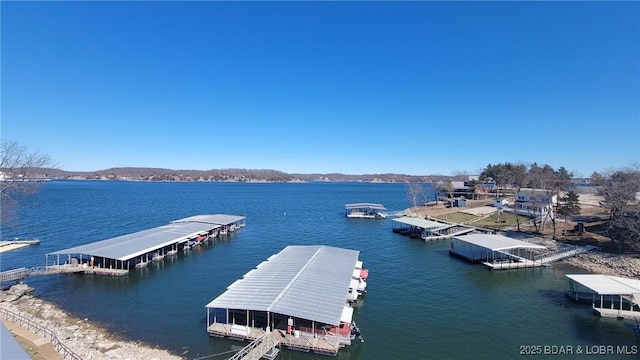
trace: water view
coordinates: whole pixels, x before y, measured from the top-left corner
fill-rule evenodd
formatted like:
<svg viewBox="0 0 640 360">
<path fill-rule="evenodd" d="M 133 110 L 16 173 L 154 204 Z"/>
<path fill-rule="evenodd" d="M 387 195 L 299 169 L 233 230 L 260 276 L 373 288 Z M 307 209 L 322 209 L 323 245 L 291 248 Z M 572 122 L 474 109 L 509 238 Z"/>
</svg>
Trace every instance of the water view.
<svg viewBox="0 0 640 360">
<path fill-rule="evenodd" d="M 53 275 L 28 278 L 26 283 L 36 287 L 35 294 L 45 300 L 53 302 L 73 315 L 98 323 L 124 338 L 141 341 L 164 348 L 192 359 L 224 359 L 247 343 L 210 337 L 206 331 L 206 304 L 225 291 L 226 287 L 267 258 L 289 245 L 324 245 L 359 250 L 361 259 L 370 271 L 367 292 L 353 315 L 366 341 L 340 350 L 338 359 L 513 359 L 522 356 L 582 359 L 589 348 L 597 358 L 633 358 L 638 355 L 619 355 L 597 352 L 600 346 L 637 345 L 635 335 L 620 320 L 596 317 L 588 305 L 575 304 L 563 296 L 569 285 L 564 274 L 584 271 L 559 264 L 543 268 L 492 272 L 480 265 L 473 265 L 449 255 L 449 239 L 430 242 L 408 238 L 392 232 L 392 220 L 347 219 L 344 215 L 344 203 L 373 202 L 383 204 L 392 212 L 411 207 L 404 184 L 324 183 L 174 183 L 83 181 L 55 181 L 43 185 L 39 193 L 23 199 L 11 223 L 3 225 L 2 238 L 40 238 L 41 244 L 1 254 L 1 270 L 25 266 L 43 266 L 46 253 L 167 224 L 173 220 L 199 214 L 226 214 L 247 216 L 247 226 L 227 238 L 216 240 L 212 245 L 136 270 L 122 278 L 81 275 Z M 328 359 L 321 355 L 284 350 L 279 359 Z M 532 356 L 538 345 L 543 353 Z M 557 354 L 570 347 L 573 353 Z"/>
</svg>

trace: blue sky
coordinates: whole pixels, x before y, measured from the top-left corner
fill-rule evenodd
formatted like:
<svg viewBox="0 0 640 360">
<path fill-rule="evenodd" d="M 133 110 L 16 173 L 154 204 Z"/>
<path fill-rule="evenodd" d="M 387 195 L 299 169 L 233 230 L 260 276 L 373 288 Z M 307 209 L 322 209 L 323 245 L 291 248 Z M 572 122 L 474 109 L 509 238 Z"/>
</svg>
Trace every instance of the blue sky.
<svg viewBox="0 0 640 360">
<path fill-rule="evenodd" d="M 293 173 L 399 173 L 419 175 L 477 172 L 490 163 L 519 162 L 563 166 L 581 176 L 631 165 L 640 160 L 640 2 L 6 2 L 1 2 L 1 137 L 50 155 L 64 171 L 91 171 L 123 166 L 205 170 L 223 168 L 273 169 Z"/>
</svg>

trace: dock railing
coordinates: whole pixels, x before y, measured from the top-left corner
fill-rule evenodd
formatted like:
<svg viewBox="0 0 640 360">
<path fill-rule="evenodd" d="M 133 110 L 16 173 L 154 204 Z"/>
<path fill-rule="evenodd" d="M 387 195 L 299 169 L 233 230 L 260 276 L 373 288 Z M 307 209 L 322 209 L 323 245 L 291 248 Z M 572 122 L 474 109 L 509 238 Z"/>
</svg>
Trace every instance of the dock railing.
<svg viewBox="0 0 640 360">
<path fill-rule="evenodd" d="M 275 347 L 280 345 L 280 340 L 281 336 L 278 330 L 272 332 L 263 334 L 263 335 L 257 338 L 234 355 L 228 360 L 256 360 L 260 359 L 264 355 L 271 349 Z"/>
<path fill-rule="evenodd" d="M 78 360 L 82 360 L 82 358 L 58 339 L 55 333 L 43 326 L 25 317 L 10 310 L 0 307 L 0 314 L 6 319 L 36 334 L 41 335 L 52 343 L 57 352 L 65 359 Z"/>
<path fill-rule="evenodd" d="M 6 271 L 0 273 L 0 283 L 4 282 L 20 280 L 25 278 L 29 275 L 29 271 L 26 267 L 22 267 L 24 268 L 20 268 Z"/>
<path fill-rule="evenodd" d="M 591 251 L 596 249 L 596 247 L 591 245 L 581 246 L 571 245 L 565 244 L 554 252 L 540 254 L 535 257 L 535 261 L 539 262 L 542 264 L 548 264 L 548 263 L 575 256 L 579 254 Z"/>
</svg>

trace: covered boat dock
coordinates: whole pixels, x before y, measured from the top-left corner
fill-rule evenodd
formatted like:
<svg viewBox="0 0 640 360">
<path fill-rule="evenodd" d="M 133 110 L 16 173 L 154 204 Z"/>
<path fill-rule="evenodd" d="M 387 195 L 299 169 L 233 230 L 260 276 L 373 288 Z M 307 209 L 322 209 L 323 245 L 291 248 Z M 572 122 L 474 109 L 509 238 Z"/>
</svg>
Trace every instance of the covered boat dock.
<svg viewBox="0 0 640 360">
<path fill-rule="evenodd" d="M 239 228 L 245 225 L 246 217 L 232 215 L 216 214 L 214 215 L 198 215 L 174 221 L 166 225 L 62 250 L 46 254 L 45 267 L 47 273 L 62 272 L 70 272 L 69 269 L 95 274 L 114 275 L 126 275 L 131 267 L 137 264 L 145 264 L 149 261 L 162 260 L 165 255 L 175 255 L 180 250 L 187 249 L 191 244 L 201 243 L 218 235 L 223 230 Z"/>
<path fill-rule="evenodd" d="M 280 252 L 270 257 L 228 287 L 226 291 L 206 305 L 207 315 L 207 331 L 211 336 L 224 337 L 239 340 L 255 340 L 273 332 L 279 332 L 280 344 L 295 350 L 310 351 L 322 354 L 336 355 L 340 347 L 351 344 L 353 308 L 348 305 L 347 299 L 354 270 L 362 264 L 358 261 L 359 251 L 325 246 L 288 246 Z"/>
<path fill-rule="evenodd" d="M 533 251 L 545 250 L 547 248 L 544 246 L 495 234 L 470 234 L 455 237 L 451 242 L 449 253 L 467 260 L 471 262 L 480 262 L 492 270 L 534 267 L 541 266 L 541 262 L 536 260 Z"/>
<path fill-rule="evenodd" d="M 392 219 L 392 231 L 403 235 L 407 235 L 414 238 L 418 238 L 419 237 L 424 238 L 428 233 L 430 231 L 451 226 L 449 223 L 442 222 L 425 219 L 414 217 L 402 217 L 398 218 Z"/>
<path fill-rule="evenodd" d="M 594 311 L 603 317 L 634 319 L 640 318 L 640 280 L 606 275 L 594 274 L 578 274 L 576 275 L 566 275 L 569 280 L 570 290 L 566 291 L 566 296 L 576 301 L 591 302 Z"/>
<path fill-rule="evenodd" d="M 346 216 L 350 218 L 362 218 L 383 219 L 387 217 L 386 213 L 387 209 L 381 204 L 373 203 L 351 203 L 349 204 L 345 204 Z"/>
</svg>

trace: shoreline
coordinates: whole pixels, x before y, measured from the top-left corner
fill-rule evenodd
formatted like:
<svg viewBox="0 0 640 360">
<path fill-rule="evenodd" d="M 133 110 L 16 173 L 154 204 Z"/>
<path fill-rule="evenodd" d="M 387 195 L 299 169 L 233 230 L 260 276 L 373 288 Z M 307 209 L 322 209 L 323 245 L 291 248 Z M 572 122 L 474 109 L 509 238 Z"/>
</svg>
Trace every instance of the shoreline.
<svg viewBox="0 0 640 360">
<path fill-rule="evenodd" d="M 83 359 L 102 360 L 122 359 L 139 360 L 153 359 L 158 360 L 180 360 L 185 358 L 173 354 L 166 350 L 143 343 L 124 339 L 112 334 L 108 330 L 93 323 L 87 319 L 81 319 L 73 316 L 62 310 L 55 304 L 36 298 L 28 293 L 34 289 L 24 284 L 18 284 L 0 293 L 0 307 L 23 317 L 44 327 L 52 332 L 60 342 Z M 3 323 L 10 320 L 2 316 Z M 38 347 L 38 344 L 34 343 L 34 347 Z"/>
<path fill-rule="evenodd" d="M 615 254 L 598 251 L 591 251 L 569 258 L 561 260 L 560 263 L 567 264 L 584 270 L 590 273 L 637 279 L 640 278 L 640 259 L 632 256 Z"/>
</svg>

